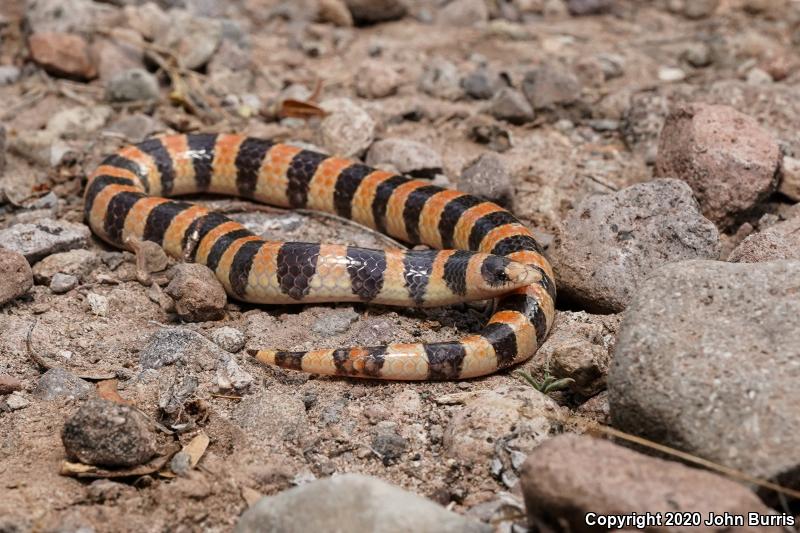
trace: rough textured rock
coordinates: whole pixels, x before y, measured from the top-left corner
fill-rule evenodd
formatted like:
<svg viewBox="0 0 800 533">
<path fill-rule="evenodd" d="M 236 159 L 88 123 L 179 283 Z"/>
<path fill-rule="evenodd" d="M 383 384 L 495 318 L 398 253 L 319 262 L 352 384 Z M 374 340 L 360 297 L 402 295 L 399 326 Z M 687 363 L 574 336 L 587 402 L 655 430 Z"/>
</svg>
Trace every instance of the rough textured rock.
<svg viewBox="0 0 800 533">
<path fill-rule="evenodd" d="M 442 172 L 443 163 L 440 155 L 428 145 L 407 139 L 391 138 L 378 141 L 372 144 L 367 155 L 366 164 L 372 166 L 393 168 L 399 173 L 412 176 L 431 179 Z"/>
<path fill-rule="evenodd" d="M 522 83 L 522 91 L 534 109 L 544 109 L 573 104 L 579 99 L 581 92 L 580 84 L 576 76 L 564 67 L 559 65 L 545 64 L 525 74 Z"/>
<path fill-rule="evenodd" d="M 621 315 L 593 315 L 583 312 L 562 311 L 557 313 L 555 325 L 551 334 L 537 352 L 537 356 L 526 366 L 537 369 L 539 374 L 545 370 L 557 378 L 571 378 L 575 381 L 570 386 L 570 390 L 582 397 L 591 397 L 605 388 L 606 378 L 613 351 L 617 330 L 621 319 Z"/>
<path fill-rule="evenodd" d="M 418 83 L 418 88 L 423 92 L 434 97 L 450 100 L 455 100 L 459 98 L 464 94 L 460 84 L 460 77 L 458 69 L 453 63 L 445 59 L 439 57 L 435 57 L 425 64 L 423 71 Z"/>
<path fill-rule="evenodd" d="M 489 19 L 489 14 L 485 0 L 453 0 L 442 7 L 437 13 L 437 23 L 452 26 L 472 26 L 484 23 Z"/>
<path fill-rule="evenodd" d="M 224 315 L 224 309 L 227 302 L 227 296 L 223 287 L 212 271 L 206 266 L 195 263 L 179 263 L 174 270 L 174 276 L 164 291 L 175 300 L 175 308 L 177 313 L 182 319 L 192 322 L 208 321 L 221 319 Z"/>
<path fill-rule="evenodd" d="M 473 98 L 480 99 L 490 99 L 503 84 L 501 78 L 494 72 L 484 67 L 480 67 L 465 76 L 461 81 L 461 85 L 465 92 Z"/>
<path fill-rule="evenodd" d="M 609 398 L 614 426 L 763 478 L 776 478 L 795 487 L 800 486 L 800 450 L 796 447 L 797 428 L 800 424 L 800 390 L 797 386 L 800 373 L 800 261 L 780 261 L 758 264 L 737 264 L 709 261 L 688 261 L 667 265 L 651 275 L 642 285 L 630 305 L 622 325 L 608 379 Z"/>
<path fill-rule="evenodd" d="M 109 119 L 113 113 L 111 107 L 100 105 L 94 106 L 84 106 L 70 107 L 56 113 L 48 119 L 47 126 L 47 130 L 61 138 L 70 139 L 83 138 L 103 127 Z"/>
<path fill-rule="evenodd" d="M 747 488 L 735 482 L 703 470 L 691 468 L 678 463 L 650 457 L 601 439 L 570 434 L 564 434 L 549 440 L 533 451 L 523 466 L 522 485 L 527 510 L 531 523 L 547 524 L 552 527 L 568 527 L 569 531 L 583 532 L 598 531 L 598 526 L 587 525 L 586 516 L 588 512 L 596 515 L 643 515 L 643 510 L 652 513 L 679 512 L 700 513 L 704 521 L 711 512 L 720 515 L 727 513 L 747 516 L 748 511 L 767 514 L 771 511 Z M 728 526 L 670 527 L 651 527 L 645 530 L 666 532 L 689 531 L 715 532 L 772 531 L 778 533 L 782 528 L 732 528 Z"/>
<path fill-rule="evenodd" d="M 211 336 L 213 342 L 228 352 L 235 353 L 241 351 L 245 343 L 245 338 L 243 333 L 237 329 L 229 326 L 222 327 L 212 331 Z"/>
<path fill-rule="evenodd" d="M 354 21 L 358 24 L 370 24 L 400 19 L 405 16 L 407 9 L 406 4 L 400 0 L 344 0 L 351 14 Z"/>
<path fill-rule="evenodd" d="M 729 262 L 754 263 L 787 259 L 800 260 L 800 214 L 790 219 L 773 225 L 762 231 L 749 235 L 732 251 L 728 258 Z"/>
<path fill-rule="evenodd" d="M 83 79 L 90 79 L 96 76 L 97 72 L 90 55 L 89 46 L 85 39 L 79 35 L 65 33 L 46 32 L 32 34 L 29 38 L 29 46 L 32 59 L 50 73 L 57 76 L 73 77 Z"/>
<path fill-rule="evenodd" d="M 157 79 L 151 74 L 145 70 L 140 68 L 135 68 L 120 72 L 110 79 L 107 86 L 108 97 L 110 101 L 120 102 L 156 100 L 159 96 L 159 88 Z"/>
<path fill-rule="evenodd" d="M 216 361 L 226 354 L 213 343 L 198 333 L 185 328 L 162 328 L 151 336 L 139 355 L 139 362 L 142 369 L 158 369 L 168 365 L 175 364 L 186 365 L 196 363 L 202 368 L 207 369 L 214 368 Z"/>
<path fill-rule="evenodd" d="M 504 87 L 496 92 L 486 107 L 485 111 L 495 118 L 519 125 L 533 120 L 535 116 L 533 109 L 521 92 L 509 87 Z"/>
<path fill-rule="evenodd" d="M 678 106 L 668 115 L 660 136 L 656 168 L 657 175 L 682 179 L 691 186 L 705 216 L 720 225 L 729 227 L 742 215 L 751 210 L 776 189 L 782 155 L 777 140 L 752 118 L 728 106 L 697 104 Z"/>
<path fill-rule="evenodd" d="M 795 202 L 800 202 L 800 160 L 792 157 L 784 157 L 782 167 L 782 172 L 781 181 L 778 188 L 779 192 Z"/>
<path fill-rule="evenodd" d="M 28 292 L 33 285 L 33 273 L 27 259 L 20 253 L 0 247 L 0 306 Z"/>
<path fill-rule="evenodd" d="M 78 278 L 72 275 L 59 273 L 53 275 L 49 287 L 56 294 L 63 294 L 75 288 L 79 282 Z"/>
<path fill-rule="evenodd" d="M 316 137 L 316 142 L 321 145 L 332 154 L 347 157 L 360 157 L 374 140 L 375 122 L 367 112 L 351 100 L 347 98 L 332 98 L 324 101 L 320 106 L 329 113 L 321 122 Z"/>
<path fill-rule="evenodd" d="M 501 158 L 495 154 L 488 152 L 483 154 L 465 166 L 458 180 L 458 190 L 485 198 L 509 209 L 513 209 L 513 199 L 515 190 L 511 176 L 505 167 Z"/>
<path fill-rule="evenodd" d="M 156 42 L 173 50 L 181 59 L 183 66 L 190 69 L 198 69 L 207 64 L 217 50 L 222 40 L 222 26 L 219 20 L 203 17 L 198 17 L 187 11 L 179 9 L 174 9 L 169 11 L 170 23 L 166 32 L 161 34 L 157 35 Z"/>
<path fill-rule="evenodd" d="M 280 392 L 271 389 L 263 391 L 256 395 L 247 396 L 235 406 L 231 414 L 231 418 L 234 423 L 245 430 L 251 440 L 262 445 L 268 445 L 277 439 L 290 440 L 298 438 L 303 431 L 307 430 L 308 422 L 306 411 L 302 400 L 295 396 L 288 397 Z"/>
<path fill-rule="evenodd" d="M 361 64 L 359 74 L 356 78 L 356 92 L 360 97 L 373 99 L 382 98 L 395 94 L 403 81 L 403 78 L 397 70 L 384 62 L 374 61 L 368 61 Z"/>
<path fill-rule="evenodd" d="M 632 186 L 610 195 L 596 195 L 585 198 L 567 217 L 555 242 L 553 261 L 558 276 L 560 293 L 579 303 L 587 309 L 608 312 L 618 312 L 624 309 L 643 279 L 656 268 L 669 262 L 698 258 L 717 259 L 720 252 L 718 232 L 712 223 L 702 216 L 688 186 L 679 180 L 661 179 Z"/>
<path fill-rule="evenodd" d="M 85 247 L 90 234 L 89 228 L 85 225 L 72 223 L 62 220 L 54 220 L 45 218 L 34 224 L 16 224 L 6 229 L 0 231 L 0 246 L 21 253 L 32 264 L 53 253 Z"/>
<path fill-rule="evenodd" d="M 503 442 L 507 450 L 527 454 L 552 434 L 559 424 L 553 418 L 560 414 L 560 407 L 549 397 L 528 386 L 501 386 L 497 389 L 463 394 L 463 408 L 454 414 L 444 433 L 443 446 L 448 456 L 456 458 L 462 463 L 478 469 L 489 468 L 493 459 L 498 459 L 496 452 L 496 442 Z M 503 469 L 502 463 L 499 470 Z"/>
<path fill-rule="evenodd" d="M 156 436 L 152 428 L 152 423 L 142 414 L 133 408 L 105 400 L 95 399 L 87 402 L 74 414 L 66 420 L 62 433 L 62 440 L 68 458 L 87 464 L 112 467 L 133 466 L 145 463 L 157 453 Z"/>
<path fill-rule="evenodd" d="M 90 383 L 59 367 L 55 367 L 46 371 L 39 379 L 33 391 L 34 397 L 43 400 L 49 401 L 62 398 L 77 399 L 86 399 L 94 393 L 94 388 Z"/>
<path fill-rule="evenodd" d="M 286 533 L 329 530 L 332 523 L 339 531 L 388 533 L 404 533 L 410 531 L 425 533 L 472 533 L 493 531 L 491 527 L 449 511 L 429 500 L 391 485 L 379 479 L 358 474 L 344 474 L 308 483 L 273 496 L 263 497 L 242 515 L 235 529 L 236 533 L 253 533 L 267 531 L 280 531 Z"/>
<path fill-rule="evenodd" d="M 54 275 L 58 273 L 74 276 L 78 278 L 84 278 L 95 268 L 100 264 L 100 259 L 96 253 L 92 251 L 83 249 L 78 249 L 65 252 L 52 254 L 35 264 L 33 268 L 34 281 L 39 284 L 49 284 Z"/>
<path fill-rule="evenodd" d="M 216 376 L 216 382 L 218 387 L 223 390 L 229 390 L 231 389 L 239 391 L 247 389 L 251 385 L 254 380 L 253 376 L 249 373 L 242 369 L 236 360 L 232 355 L 226 354 L 219 358 Z"/>
</svg>

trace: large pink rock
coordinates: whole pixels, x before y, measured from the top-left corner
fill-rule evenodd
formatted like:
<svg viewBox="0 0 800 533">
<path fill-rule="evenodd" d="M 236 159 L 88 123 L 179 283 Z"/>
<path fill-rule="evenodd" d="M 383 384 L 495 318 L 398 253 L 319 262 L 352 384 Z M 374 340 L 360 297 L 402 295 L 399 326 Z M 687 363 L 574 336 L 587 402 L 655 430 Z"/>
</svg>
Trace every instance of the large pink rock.
<svg viewBox="0 0 800 533">
<path fill-rule="evenodd" d="M 666 120 L 660 136 L 656 170 L 658 176 L 682 179 L 690 185 L 706 217 L 723 227 L 730 227 L 741 216 L 756 206 L 775 190 L 782 155 L 776 140 L 752 118 L 728 106 L 697 104 L 678 106 L 671 111 Z"/>
<path fill-rule="evenodd" d="M 97 72 L 91 57 L 88 43 L 84 38 L 76 34 L 52 32 L 33 33 L 29 38 L 29 46 L 32 59 L 53 75 L 84 79 L 96 78 Z"/>
</svg>

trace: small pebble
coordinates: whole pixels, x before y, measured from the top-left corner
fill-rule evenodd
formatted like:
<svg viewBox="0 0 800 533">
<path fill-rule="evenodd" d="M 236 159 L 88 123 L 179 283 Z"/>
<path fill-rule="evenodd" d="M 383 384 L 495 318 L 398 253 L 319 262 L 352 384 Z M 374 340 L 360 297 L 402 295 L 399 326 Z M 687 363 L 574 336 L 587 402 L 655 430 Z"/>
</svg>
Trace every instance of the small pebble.
<svg viewBox="0 0 800 533">
<path fill-rule="evenodd" d="M 349 308 L 344 308 L 330 311 L 324 314 L 313 323 L 312 330 L 320 335 L 329 336 L 343 333 L 349 329 L 350 325 L 358 319 L 359 315 Z"/>
<path fill-rule="evenodd" d="M 13 392 L 5 398 L 5 402 L 10 410 L 18 410 L 26 407 L 31 403 L 18 391 Z"/>
<path fill-rule="evenodd" d="M 682 69 L 675 67 L 660 67 L 658 73 L 658 77 L 661 81 L 668 82 L 672 82 L 681 81 L 686 78 L 686 73 Z"/>
<path fill-rule="evenodd" d="M 52 276 L 50 284 L 50 289 L 56 294 L 63 294 L 70 291 L 78 285 L 78 278 L 69 274 L 57 273 Z"/>
<path fill-rule="evenodd" d="M 428 144 L 400 138 L 390 138 L 374 142 L 367 153 L 366 164 L 370 166 L 393 168 L 400 173 L 414 177 L 431 179 L 442 172 L 443 162 L 441 156 Z"/>
<path fill-rule="evenodd" d="M 0 247 L 0 306 L 27 293 L 33 285 L 33 273 L 30 265 L 28 261 L 22 254 Z"/>
<path fill-rule="evenodd" d="M 240 331 L 232 327 L 225 326 L 212 331 L 211 336 L 212 341 L 225 350 L 232 353 L 237 353 L 243 349 L 245 342 L 245 335 Z"/>
<path fill-rule="evenodd" d="M 79 378 L 65 369 L 59 367 L 55 367 L 48 370 L 39 378 L 33 392 L 34 397 L 41 400 L 49 401 L 62 398 L 77 399 L 85 399 L 94 393 L 94 387 L 88 382 Z"/>
<path fill-rule="evenodd" d="M 11 65 L 0 65 L 0 86 L 10 85 L 14 83 L 18 80 L 20 75 L 20 71 L 18 67 Z"/>
<path fill-rule="evenodd" d="M 170 470 L 178 476 L 187 476 L 191 468 L 191 457 L 186 451 L 181 451 L 174 455 L 170 462 Z"/>
<path fill-rule="evenodd" d="M 316 137 L 316 142 L 333 154 L 346 157 L 357 157 L 363 154 L 373 141 L 376 125 L 375 120 L 361 107 L 353 101 L 347 98 L 333 98 L 322 102 L 321 107 L 329 113 L 321 122 Z"/>
<path fill-rule="evenodd" d="M 176 313 L 184 320 L 191 322 L 198 322 L 221 319 L 225 313 L 224 309 L 227 302 L 227 296 L 223 287 L 212 271 L 207 267 L 198 263 L 179 263 L 174 270 L 174 277 L 164 291 L 175 300 Z"/>
<path fill-rule="evenodd" d="M 461 97 L 463 93 L 461 86 L 458 68 L 451 62 L 441 58 L 434 58 L 425 64 L 423 71 L 418 84 L 421 91 L 431 96 L 449 100 L 455 100 Z"/>
<path fill-rule="evenodd" d="M 534 118 L 534 113 L 533 109 L 521 92 L 509 87 L 503 87 L 494 96 L 486 108 L 487 113 L 496 118 L 517 125 L 532 121 Z"/>
<path fill-rule="evenodd" d="M 511 176 L 506 169 L 500 157 L 492 153 L 485 153 L 467 165 L 463 170 L 458 180 L 458 189 L 462 191 L 488 199 L 501 205 L 510 208 L 512 204 L 514 189 Z"/>
<path fill-rule="evenodd" d="M 104 317 L 108 315 L 109 305 L 108 298 L 102 295 L 91 292 L 86 295 L 86 300 L 92 313 L 97 316 Z"/>
<path fill-rule="evenodd" d="M 158 81 L 154 76 L 145 70 L 140 68 L 134 68 L 119 73 L 112 78 L 108 83 L 107 89 L 109 101 L 115 102 L 145 101 L 158 99 L 159 95 Z"/>
</svg>

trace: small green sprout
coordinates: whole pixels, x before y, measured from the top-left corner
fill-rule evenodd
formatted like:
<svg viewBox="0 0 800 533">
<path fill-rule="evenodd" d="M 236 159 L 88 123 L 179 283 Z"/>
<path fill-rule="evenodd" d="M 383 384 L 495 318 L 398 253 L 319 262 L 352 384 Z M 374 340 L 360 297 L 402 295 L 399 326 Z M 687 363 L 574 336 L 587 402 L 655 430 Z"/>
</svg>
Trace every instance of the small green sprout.
<svg viewBox="0 0 800 533">
<path fill-rule="evenodd" d="M 575 381 L 573 378 L 563 378 L 559 379 L 549 373 L 549 368 L 545 366 L 544 377 L 540 380 L 535 379 L 531 374 L 520 370 L 514 372 L 515 375 L 528 383 L 531 387 L 544 394 L 549 394 L 553 392 L 566 389 L 569 385 Z"/>
</svg>

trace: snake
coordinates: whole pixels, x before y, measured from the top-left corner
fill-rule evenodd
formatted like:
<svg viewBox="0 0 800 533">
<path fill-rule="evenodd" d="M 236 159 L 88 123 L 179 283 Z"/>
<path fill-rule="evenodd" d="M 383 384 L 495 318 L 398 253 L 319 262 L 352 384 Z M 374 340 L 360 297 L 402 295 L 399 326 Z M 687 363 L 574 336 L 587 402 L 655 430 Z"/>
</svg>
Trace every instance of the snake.
<svg viewBox="0 0 800 533">
<path fill-rule="evenodd" d="M 529 359 L 546 338 L 554 320 L 556 291 L 553 270 L 531 231 L 507 209 L 474 195 L 434 185 L 429 181 L 374 168 L 352 159 L 324 154 L 302 147 L 234 133 L 163 134 L 124 147 L 105 157 L 87 179 L 84 197 L 84 215 L 94 234 L 116 248 L 133 250 L 137 242 L 152 241 L 176 259 L 208 266 L 232 299 L 258 304 L 302 304 L 326 302 L 357 302 L 408 307 L 444 306 L 472 300 L 492 300 L 495 310 L 482 329 L 456 340 L 430 343 L 392 343 L 385 345 L 295 351 L 269 347 L 246 350 L 259 363 L 316 374 L 392 380 L 455 380 L 487 375 Z M 418 247 L 375 249 L 336 244 L 265 240 L 239 223 L 203 205 L 170 197 L 204 193 L 222 194 L 289 209 L 307 209 L 339 216 Z"/>
</svg>

